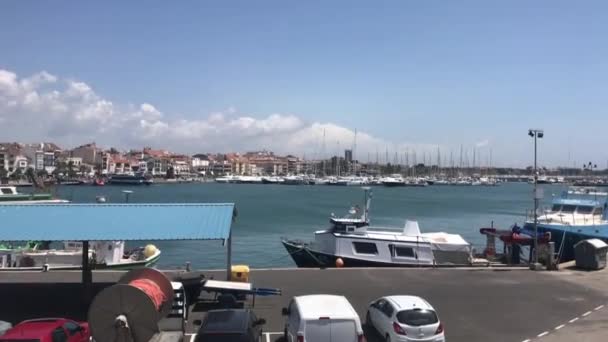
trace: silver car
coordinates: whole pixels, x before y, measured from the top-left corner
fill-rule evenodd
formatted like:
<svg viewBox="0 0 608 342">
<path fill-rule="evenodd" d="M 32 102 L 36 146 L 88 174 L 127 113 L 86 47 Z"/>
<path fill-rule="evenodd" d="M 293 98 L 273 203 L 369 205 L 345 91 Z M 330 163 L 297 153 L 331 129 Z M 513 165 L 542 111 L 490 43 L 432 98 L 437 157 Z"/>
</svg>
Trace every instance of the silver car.
<svg viewBox="0 0 608 342">
<path fill-rule="evenodd" d="M 386 296 L 378 299 L 370 303 L 366 317 L 366 324 L 370 327 L 375 328 L 380 335 L 387 341 L 412 341 L 445 342 L 445 335 L 443 325 L 433 307 L 425 300 L 416 296 Z"/>
</svg>

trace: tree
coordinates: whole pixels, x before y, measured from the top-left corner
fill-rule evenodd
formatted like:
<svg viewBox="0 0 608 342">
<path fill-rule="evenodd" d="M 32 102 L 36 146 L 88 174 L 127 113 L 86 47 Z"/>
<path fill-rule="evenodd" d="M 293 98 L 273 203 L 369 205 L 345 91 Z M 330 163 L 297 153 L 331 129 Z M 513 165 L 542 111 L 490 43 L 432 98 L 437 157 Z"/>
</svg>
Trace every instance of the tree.
<svg viewBox="0 0 608 342">
<path fill-rule="evenodd" d="M 166 174 L 166 178 L 168 179 L 172 179 L 175 178 L 175 172 L 173 167 L 171 165 L 167 170 Z"/>
<path fill-rule="evenodd" d="M 21 179 L 23 175 L 23 171 L 19 168 L 18 168 L 11 174 L 11 178 L 15 180 L 17 180 Z"/>
<path fill-rule="evenodd" d="M 76 172 L 75 167 L 73 161 L 69 161 L 68 166 L 68 177 L 71 178 L 77 177 L 76 176 Z"/>
<path fill-rule="evenodd" d="M 38 177 L 44 178 L 48 176 L 48 173 L 46 169 L 41 169 L 43 170 L 38 170 L 36 174 L 37 174 Z"/>
</svg>

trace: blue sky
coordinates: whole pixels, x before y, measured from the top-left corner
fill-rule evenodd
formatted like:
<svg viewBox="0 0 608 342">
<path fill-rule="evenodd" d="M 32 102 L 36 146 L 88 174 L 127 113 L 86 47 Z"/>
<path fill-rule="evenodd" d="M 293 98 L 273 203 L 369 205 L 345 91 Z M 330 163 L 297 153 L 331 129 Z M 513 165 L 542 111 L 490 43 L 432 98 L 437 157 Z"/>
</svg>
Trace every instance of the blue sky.
<svg viewBox="0 0 608 342">
<path fill-rule="evenodd" d="M 207 133 L 194 137 L 195 131 L 183 139 L 170 139 L 167 143 L 172 149 L 189 149 L 195 144 L 199 150 L 265 148 L 280 150 L 287 147 L 317 154 L 320 144 L 317 132 L 314 139 L 303 139 L 310 131 L 301 130 L 332 124 L 326 145 L 342 147 L 352 143 L 340 128 L 361 132 L 360 151 L 435 150 L 438 144 L 445 155 L 461 146 L 479 146 L 479 152 L 486 156 L 492 148 L 495 163 L 529 165 L 531 158 L 531 140 L 525 135 L 529 127 L 543 127 L 547 133 L 541 145 L 541 161 L 549 166 L 590 159 L 604 167 L 608 160 L 608 153 L 602 148 L 603 133 L 606 131 L 608 48 L 608 3 L 593 1 L 252 1 L 201 2 L 201 1 L 179 3 L 104 1 L 103 3 L 3 1 L 0 4 L 0 68 L 16 75 L 17 82 L 45 70 L 63 82 L 85 82 L 95 97 L 112 103 L 114 115 L 131 115 L 141 104 L 151 104 L 163 117 L 145 118 L 158 134 L 192 121 L 202 129 L 219 132 L 208 117 L 222 112 L 222 132 L 235 127 L 256 127 L 256 131 L 239 136 L 237 132 L 229 144 L 219 145 L 208 141 L 222 138 Z M 135 133 L 108 128 L 102 132 L 87 132 L 84 125 L 72 128 L 86 131 L 85 138 L 95 138 L 108 144 L 148 143 L 163 147 L 157 136 L 147 131 Z M 82 135 L 68 130 L 41 130 L 39 133 L 67 144 L 77 144 Z M 32 137 L 24 132 L 30 127 L 11 118 L 13 139 Z M 28 116 L 44 115 L 44 109 L 21 108 Z M 56 81 L 38 90 L 60 87 Z M 266 119 L 274 113 L 280 116 L 269 124 Z M 72 105 L 75 116 L 83 103 Z M 252 118 L 244 126 L 239 126 L 242 118 Z M 273 134 L 293 137 L 273 139 Z M 314 151 L 301 146 L 315 144 Z M 5 116 L 16 111 L 4 108 Z M 290 118 L 285 129 L 282 119 Z"/>
</svg>

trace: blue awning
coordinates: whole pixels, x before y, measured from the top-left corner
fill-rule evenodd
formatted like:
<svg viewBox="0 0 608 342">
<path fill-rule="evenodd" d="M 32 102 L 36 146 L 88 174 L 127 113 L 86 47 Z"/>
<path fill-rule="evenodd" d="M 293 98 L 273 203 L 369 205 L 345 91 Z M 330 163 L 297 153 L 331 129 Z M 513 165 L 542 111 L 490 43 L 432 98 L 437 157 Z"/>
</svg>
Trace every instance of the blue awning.
<svg viewBox="0 0 608 342">
<path fill-rule="evenodd" d="M 33 240 L 54 241 L 77 240 L 81 241 L 128 240 L 225 240 L 229 238 L 234 211 L 234 203 L 224 204 L 71 204 L 56 204 L 0 205 L 0 241 L 26 241 Z"/>
</svg>

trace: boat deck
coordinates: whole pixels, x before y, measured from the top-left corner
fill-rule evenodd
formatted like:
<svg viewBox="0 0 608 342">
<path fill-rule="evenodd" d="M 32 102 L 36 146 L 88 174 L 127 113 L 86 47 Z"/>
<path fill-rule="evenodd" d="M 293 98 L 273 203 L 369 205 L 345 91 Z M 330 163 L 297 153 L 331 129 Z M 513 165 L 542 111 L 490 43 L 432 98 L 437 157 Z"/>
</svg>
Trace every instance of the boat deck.
<svg viewBox="0 0 608 342">
<path fill-rule="evenodd" d="M 528 339 L 533 340 L 545 332 L 549 332 L 543 341 L 551 341 L 552 336 L 558 336 L 554 328 L 565 324 L 560 334 L 567 333 L 570 326 L 578 323 L 567 323 L 575 317 L 593 317 L 586 312 L 601 315 L 601 309 L 594 310 L 608 302 L 608 271 L 593 272 L 563 271 L 551 273 L 512 269 L 363 269 L 309 269 L 251 270 L 251 280 L 256 287 L 274 287 L 282 289 L 284 295 L 276 297 L 258 297 L 254 308 L 258 315 L 266 319 L 267 341 L 277 341 L 283 328 L 283 319 L 279 313 L 292 296 L 323 293 L 345 295 L 363 318 L 368 302 L 380 296 L 395 294 L 412 294 L 424 297 L 436 308 L 444 324 L 448 341 L 491 341 L 520 342 Z M 15 322 L 28 318 L 69 315 L 76 319 L 86 319 L 87 304 L 82 302 L 84 295 L 79 272 L 0 272 L 0 320 Z M 98 271 L 94 273 L 91 295 L 118 279 L 124 273 L 117 271 Z M 194 333 L 197 328 L 191 323 L 205 314 L 196 306 L 192 306 L 187 333 Z M 170 277 L 181 276 L 196 278 L 200 273 L 166 272 Z M 203 272 L 208 277 L 223 279 L 224 273 L 220 271 Z M 369 342 L 380 341 L 373 331 L 365 330 Z"/>
</svg>

